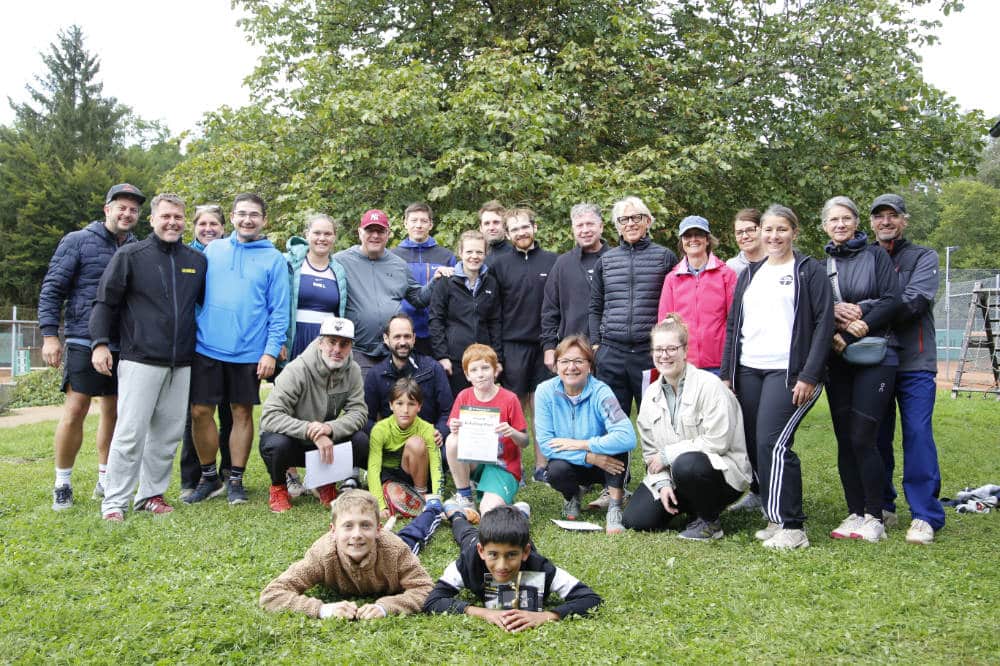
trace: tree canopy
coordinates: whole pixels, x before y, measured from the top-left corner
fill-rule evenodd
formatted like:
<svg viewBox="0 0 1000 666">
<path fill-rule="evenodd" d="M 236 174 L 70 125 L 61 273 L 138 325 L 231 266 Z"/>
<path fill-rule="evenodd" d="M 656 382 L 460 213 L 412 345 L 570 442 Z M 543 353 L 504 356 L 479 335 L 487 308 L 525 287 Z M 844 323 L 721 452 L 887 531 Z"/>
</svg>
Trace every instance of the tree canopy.
<svg viewBox="0 0 1000 666">
<path fill-rule="evenodd" d="M 15 113 L 14 125 L 0 127 L 0 302 L 23 304 L 34 303 L 51 255 L 63 235 L 103 216 L 101 212 L 107 189 L 116 182 L 129 181 L 148 192 L 154 191 L 161 176 L 181 160 L 178 142 L 168 139 L 167 129 L 155 123 L 147 123 L 112 97 L 104 97 L 98 76 L 100 64 L 98 58 L 87 51 L 80 27 L 72 26 L 59 34 L 42 58 L 47 71 L 36 78 L 36 86 L 26 86 L 31 101 L 22 103 L 9 102 Z M 139 225 L 140 234 L 148 226 Z"/>
<path fill-rule="evenodd" d="M 568 210 L 573 203 L 592 200 L 604 206 L 629 193 L 644 198 L 658 218 L 653 233 L 661 242 L 672 236 L 681 215 L 706 215 L 731 248 L 731 213 L 742 207 L 780 201 L 797 209 L 804 222 L 803 247 L 815 250 L 822 243 L 816 223 L 821 202 L 836 193 L 863 200 L 912 180 L 929 180 L 968 170 L 978 154 L 981 114 L 961 114 L 954 100 L 923 81 L 915 46 L 932 37 L 936 23 L 917 20 L 908 11 L 930 0 L 800 0 L 791 2 L 722 0 L 614 1 L 451 0 L 444 2 L 353 0 L 235 0 L 248 14 L 244 29 L 266 50 L 251 78 L 253 104 L 208 115 L 189 158 L 169 175 L 168 182 L 194 200 L 223 200 L 242 189 L 257 189 L 272 202 L 272 218 L 285 233 L 296 230 L 306 210 L 322 210 L 352 226 L 366 208 L 381 207 L 397 218 L 409 202 L 426 199 L 436 209 L 438 242 L 452 243 L 460 230 L 475 224 L 475 210 L 488 199 L 531 204 L 539 212 L 541 240 L 553 249 L 569 247 Z"/>
</svg>

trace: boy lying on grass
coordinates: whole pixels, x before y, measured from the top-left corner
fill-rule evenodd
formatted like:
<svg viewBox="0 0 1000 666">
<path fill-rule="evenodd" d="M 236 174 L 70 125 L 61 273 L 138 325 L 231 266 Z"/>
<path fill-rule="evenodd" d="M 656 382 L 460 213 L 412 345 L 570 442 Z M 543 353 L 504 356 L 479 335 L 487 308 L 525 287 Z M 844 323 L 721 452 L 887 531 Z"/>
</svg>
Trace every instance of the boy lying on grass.
<svg viewBox="0 0 1000 666">
<path fill-rule="evenodd" d="M 365 491 L 352 489 L 344 492 L 332 505 L 331 531 L 325 534 L 310 547 L 303 559 L 293 564 L 282 574 L 267 585 L 260 595 L 259 605 L 270 612 L 286 609 L 322 619 L 332 617 L 363 620 L 381 618 L 392 614 L 403 615 L 418 612 L 434 584 L 412 550 L 418 549 L 420 544 L 410 543 L 379 526 L 379 507 L 373 496 Z M 375 602 L 359 606 L 350 599 L 329 603 L 302 593 L 318 584 L 341 597 L 377 597 Z M 412 523 L 424 520 L 440 520 L 436 512 L 426 511 Z M 424 528 L 422 532 L 424 542 L 434 530 Z"/>
<path fill-rule="evenodd" d="M 511 506 L 498 506 L 483 514 L 478 531 L 466 518 L 462 508 L 456 503 L 448 502 L 444 507 L 452 525 L 453 535 L 460 548 L 459 557 L 447 567 L 424 604 L 424 611 L 430 613 L 462 613 L 481 618 L 510 632 L 516 632 L 533 628 L 550 621 L 557 621 L 570 614 L 585 615 L 603 601 L 593 590 L 534 550 L 530 541 L 528 517 L 519 509 Z M 485 607 L 476 606 L 455 598 L 463 588 L 468 588 Z M 565 602 L 549 611 L 543 609 L 552 591 Z"/>
</svg>

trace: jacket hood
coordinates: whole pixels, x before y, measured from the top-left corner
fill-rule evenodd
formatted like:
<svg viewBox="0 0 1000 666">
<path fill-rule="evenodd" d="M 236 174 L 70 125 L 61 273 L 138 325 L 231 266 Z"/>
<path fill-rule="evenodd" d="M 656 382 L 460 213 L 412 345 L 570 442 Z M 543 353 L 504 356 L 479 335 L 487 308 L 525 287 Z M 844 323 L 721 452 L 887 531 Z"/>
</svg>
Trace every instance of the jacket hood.
<svg viewBox="0 0 1000 666">
<path fill-rule="evenodd" d="M 464 272 L 463 265 L 460 261 L 454 267 L 453 277 L 459 277 L 463 279 L 467 277 Z M 487 264 L 483 263 L 480 268 L 479 275 L 480 278 L 488 272 L 488 268 Z"/>
<path fill-rule="evenodd" d="M 352 359 L 349 358 L 347 363 L 341 368 L 335 369 L 330 369 L 322 359 L 320 350 L 317 338 L 311 342 L 300 355 L 307 373 L 318 383 L 327 386 L 338 382 L 347 375 Z"/>
<path fill-rule="evenodd" d="M 231 233 L 228 240 L 233 249 L 231 260 L 230 268 L 235 268 L 238 266 L 239 273 L 241 277 L 245 277 L 244 268 L 244 261 L 245 253 L 265 249 L 274 249 L 272 242 L 265 237 L 249 242 L 240 242 L 236 233 Z"/>
<path fill-rule="evenodd" d="M 824 248 L 825 252 L 830 256 L 835 257 L 843 257 L 853 255 L 864 249 L 868 243 L 868 237 L 864 232 L 856 231 L 854 237 L 846 242 L 840 245 L 835 244 L 832 240 L 827 243 Z"/>
</svg>

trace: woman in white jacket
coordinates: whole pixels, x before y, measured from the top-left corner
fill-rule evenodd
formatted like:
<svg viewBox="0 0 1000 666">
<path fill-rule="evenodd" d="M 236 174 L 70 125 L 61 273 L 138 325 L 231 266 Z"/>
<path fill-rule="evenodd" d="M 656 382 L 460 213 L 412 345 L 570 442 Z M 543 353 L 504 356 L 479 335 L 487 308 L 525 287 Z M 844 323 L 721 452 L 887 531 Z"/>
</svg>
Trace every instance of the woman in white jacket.
<svg viewBox="0 0 1000 666">
<path fill-rule="evenodd" d="M 741 411 L 736 399 L 717 376 L 687 363 L 688 329 L 678 314 L 670 313 L 650 331 L 653 361 L 659 376 L 645 392 L 637 420 L 647 475 L 626 508 L 623 521 L 626 528 L 641 530 L 664 529 L 673 516 L 683 512 L 694 518 L 678 536 L 692 540 L 721 539 L 723 532 L 719 516 L 722 510 L 740 496 L 750 483 L 751 470 L 746 448 Z"/>
</svg>

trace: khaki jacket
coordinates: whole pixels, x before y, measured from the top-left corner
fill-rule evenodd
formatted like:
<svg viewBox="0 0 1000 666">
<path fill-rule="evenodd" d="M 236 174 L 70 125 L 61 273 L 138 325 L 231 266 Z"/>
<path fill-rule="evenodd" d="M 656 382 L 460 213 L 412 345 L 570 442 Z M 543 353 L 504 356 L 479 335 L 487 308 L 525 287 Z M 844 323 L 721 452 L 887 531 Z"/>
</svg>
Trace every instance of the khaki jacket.
<svg viewBox="0 0 1000 666">
<path fill-rule="evenodd" d="M 674 429 L 667 402 L 662 390 L 662 378 L 651 384 L 644 395 L 636 423 L 642 444 L 643 458 L 646 463 L 661 453 L 670 464 L 680 455 L 687 452 L 700 452 L 707 455 L 713 467 L 722 472 L 727 484 L 739 491 L 745 490 L 751 481 L 751 467 L 747 454 L 741 409 L 734 394 L 713 374 L 688 364 L 677 414 L 679 435 Z M 655 474 L 647 474 L 643 481 L 656 498 L 657 486 L 670 477 L 666 471 Z"/>
</svg>

